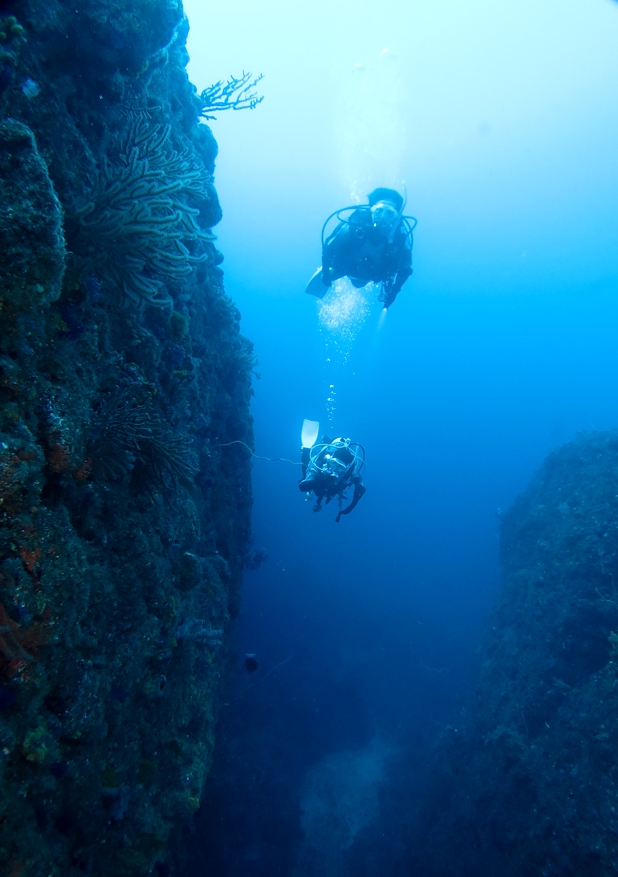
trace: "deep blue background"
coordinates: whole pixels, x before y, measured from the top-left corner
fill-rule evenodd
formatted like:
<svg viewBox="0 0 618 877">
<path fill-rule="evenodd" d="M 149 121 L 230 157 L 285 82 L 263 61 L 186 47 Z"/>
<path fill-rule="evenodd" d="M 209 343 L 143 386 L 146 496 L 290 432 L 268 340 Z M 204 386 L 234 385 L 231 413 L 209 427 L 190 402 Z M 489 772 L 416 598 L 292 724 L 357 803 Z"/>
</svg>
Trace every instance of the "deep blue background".
<svg viewBox="0 0 618 877">
<path fill-rule="evenodd" d="M 236 636 L 239 653 L 257 652 L 261 670 L 248 678 L 239 661 L 221 734 L 228 756 L 229 800 L 219 784 L 220 812 L 243 799 L 246 820 L 225 825 L 240 845 L 256 842 L 246 873 L 267 873 L 259 819 L 265 806 L 256 777 L 261 762 L 270 777 L 277 763 L 281 782 L 266 804 L 275 823 L 294 799 L 307 768 L 330 753 L 385 739 L 409 760 L 423 756 L 437 727 L 452 718 L 471 666 L 482 623 L 500 586 L 498 513 L 524 488 L 548 451 L 584 430 L 615 428 L 618 418 L 618 186 L 615 157 L 618 152 L 618 6 L 606 0 L 505 4 L 498 0 L 414 2 L 291 4 L 273 1 L 205 13 L 190 1 L 192 77 L 200 87 L 245 68 L 264 73 L 264 102 L 253 112 L 226 114 L 212 124 L 221 149 L 216 181 L 226 217 L 220 228 L 227 288 L 243 314 L 242 330 L 254 341 L 258 361 L 253 408 L 257 454 L 298 458 L 302 418 L 320 419 L 326 427 L 327 386 L 335 383 L 337 403 L 331 433 L 349 435 L 367 448 L 366 496 L 353 514 L 336 525 L 331 507 L 316 516 L 297 489 L 298 466 L 254 461 L 254 537 L 269 559 L 259 570 L 247 573 Z M 408 211 L 418 216 L 413 274 L 379 332 L 376 302 L 343 367 L 327 363 L 327 333 L 319 327 L 316 302 L 301 291 L 319 261 L 319 231 L 325 215 L 379 184 L 409 187 Z M 277 847 L 294 844 L 292 813 Z M 251 828 L 252 801 L 259 812 Z"/>
</svg>

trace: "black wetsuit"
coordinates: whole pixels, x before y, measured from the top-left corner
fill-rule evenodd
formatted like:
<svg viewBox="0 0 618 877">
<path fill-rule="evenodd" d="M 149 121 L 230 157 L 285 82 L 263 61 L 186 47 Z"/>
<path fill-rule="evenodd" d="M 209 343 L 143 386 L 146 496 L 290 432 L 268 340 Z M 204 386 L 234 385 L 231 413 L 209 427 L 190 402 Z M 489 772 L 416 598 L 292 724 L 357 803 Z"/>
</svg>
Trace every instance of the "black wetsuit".
<svg viewBox="0 0 618 877">
<path fill-rule="evenodd" d="M 390 243 L 385 234 L 373 226 L 370 207 L 361 207 L 353 212 L 347 222 L 341 222 L 325 242 L 322 257 L 322 275 L 324 284 L 328 286 L 333 281 L 347 275 L 355 286 L 360 287 L 371 281 L 383 283 L 383 299 L 386 308 L 391 304 L 412 272 L 412 236 L 404 222 L 400 221 Z"/>
</svg>

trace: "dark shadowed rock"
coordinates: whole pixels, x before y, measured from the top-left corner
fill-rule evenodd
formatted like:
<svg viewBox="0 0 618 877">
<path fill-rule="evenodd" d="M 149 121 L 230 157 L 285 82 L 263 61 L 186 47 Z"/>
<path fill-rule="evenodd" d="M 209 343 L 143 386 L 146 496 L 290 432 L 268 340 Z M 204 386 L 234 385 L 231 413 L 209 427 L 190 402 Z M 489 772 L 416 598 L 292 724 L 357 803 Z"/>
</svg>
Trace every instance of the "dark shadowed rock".
<svg viewBox="0 0 618 877">
<path fill-rule="evenodd" d="M 464 877 L 482 874 L 521 875 L 615 875 L 618 850 L 618 577 L 618 432 L 586 435 L 550 454 L 527 491 L 517 499 L 502 521 L 503 592 L 487 626 L 476 688 L 464 713 L 444 734 L 436 757 L 431 796 L 421 816 L 422 837 L 412 858 L 419 874 Z"/>
</svg>

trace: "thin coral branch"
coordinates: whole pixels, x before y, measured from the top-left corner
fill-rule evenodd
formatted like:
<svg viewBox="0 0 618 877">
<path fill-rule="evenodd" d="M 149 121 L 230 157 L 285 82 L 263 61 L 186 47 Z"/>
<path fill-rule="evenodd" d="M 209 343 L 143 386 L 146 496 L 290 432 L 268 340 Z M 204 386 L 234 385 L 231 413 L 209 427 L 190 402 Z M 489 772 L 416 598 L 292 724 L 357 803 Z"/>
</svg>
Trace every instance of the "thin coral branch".
<svg viewBox="0 0 618 877">
<path fill-rule="evenodd" d="M 264 97 L 257 94 L 255 87 L 263 78 L 263 73 L 251 80 L 251 73 L 243 72 L 240 78 L 232 76 L 225 83 L 222 79 L 200 93 L 199 99 L 201 105 L 200 114 L 204 119 L 212 120 L 216 118 L 212 113 L 228 110 L 254 109 L 257 105 L 263 101 Z"/>
</svg>

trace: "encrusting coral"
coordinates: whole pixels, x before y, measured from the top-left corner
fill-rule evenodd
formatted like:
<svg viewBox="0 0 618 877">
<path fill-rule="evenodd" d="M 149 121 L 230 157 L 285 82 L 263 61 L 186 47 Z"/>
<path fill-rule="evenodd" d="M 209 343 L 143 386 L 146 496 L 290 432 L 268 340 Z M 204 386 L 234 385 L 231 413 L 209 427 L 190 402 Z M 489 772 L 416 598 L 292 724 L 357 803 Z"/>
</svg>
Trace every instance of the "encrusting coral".
<svg viewBox="0 0 618 877">
<path fill-rule="evenodd" d="M 211 226 L 222 216 L 213 184 L 216 145 L 185 73 L 187 24 L 177 0 L 82 0 L 75 6 L 56 0 L 19 0 L 19 28 L 0 48 L 0 233 L 4 250 L 0 271 L 0 871 L 22 877 L 129 877 L 168 872 L 171 842 L 193 818 L 209 771 L 229 641 L 250 534 L 250 462 L 225 442 L 252 442 L 250 345 L 239 333 L 239 313 L 225 293 Z"/>
<path fill-rule="evenodd" d="M 14 119 L 8 119 L 0 123 L 0 238 L 2 242 L 2 269 L 0 275 L 0 319 L 14 316 L 16 311 L 27 310 L 49 303 L 59 296 L 65 267 L 66 252 L 62 224 L 62 209 L 56 194 L 45 163 L 38 150 L 34 134 L 28 126 Z"/>
</svg>

